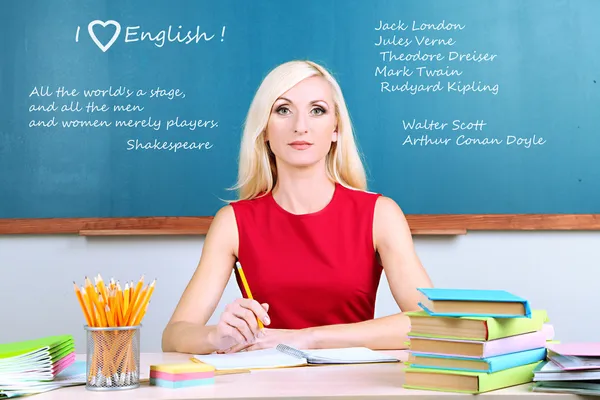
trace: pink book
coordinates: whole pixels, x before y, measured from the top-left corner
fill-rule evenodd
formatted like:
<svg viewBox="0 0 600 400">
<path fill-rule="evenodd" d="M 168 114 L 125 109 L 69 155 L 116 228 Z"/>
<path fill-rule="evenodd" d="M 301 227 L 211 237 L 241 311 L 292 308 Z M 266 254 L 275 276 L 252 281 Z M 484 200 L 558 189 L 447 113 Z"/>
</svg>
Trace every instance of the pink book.
<svg viewBox="0 0 600 400">
<path fill-rule="evenodd" d="M 595 357 L 600 357 L 600 342 L 576 342 L 572 343 L 566 343 L 548 344 L 547 348 L 552 351 L 558 354 L 565 356 Z"/>
<path fill-rule="evenodd" d="M 546 337 L 547 341 L 549 341 L 554 340 L 555 336 L 555 332 L 554 327 L 553 325 L 548 323 L 544 323 L 542 327 L 542 331 L 546 333 Z"/>
<path fill-rule="evenodd" d="M 488 341 L 473 341 L 423 337 L 409 337 L 410 340 L 429 340 L 446 342 L 451 343 L 461 342 L 468 343 L 477 343 L 482 349 L 482 353 L 477 356 L 472 356 L 447 352 L 441 353 L 426 352 L 428 353 L 454 357 L 479 358 L 485 358 L 512 353 L 546 347 L 547 332 L 539 331 Z M 417 354 L 425 352 L 415 351 L 411 349 L 411 352 Z"/>
</svg>

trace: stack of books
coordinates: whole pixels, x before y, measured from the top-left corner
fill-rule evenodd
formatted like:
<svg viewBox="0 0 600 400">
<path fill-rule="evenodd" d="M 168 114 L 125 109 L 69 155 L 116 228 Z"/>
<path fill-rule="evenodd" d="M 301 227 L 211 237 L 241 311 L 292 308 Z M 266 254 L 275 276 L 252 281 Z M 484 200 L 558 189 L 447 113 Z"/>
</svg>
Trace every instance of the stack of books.
<svg viewBox="0 0 600 400">
<path fill-rule="evenodd" d="M 546 358 L 546 341 L 553 339 L 554 331 L 544 310 L 531 310 L 528 301 L 505 291 L 496 290 L 436 289 L 419 289 L 422 295 L 420 303 L 421 311 L 408 313 L 411 324 L 409 335 L 409 358 L 407 364 L 404 387 L 412 389 L 446 391 L 476 394 L 532 382 L 534 369 Z"/>
<path fill-rule="evenodd" d="M 75 365 L 75 354 L 74 341 L 72 335 L 59 335 L 46 337 L 25 341 L 0 344 L 0 399 L 37 393 L 68 385 L 85 383 L 85 374 L 74 381 L 70 367 Z"/>
<path fill-rule="evenodd" d="M 547 361 L 541 362 L 534 371 L 534 384 L 532 390 L 536 392 L 565 393 L 600 396 L 600 343 L 588 342 L 576 342 L 574 343 L 552 343 L 547 346 Z"/>
</svg>

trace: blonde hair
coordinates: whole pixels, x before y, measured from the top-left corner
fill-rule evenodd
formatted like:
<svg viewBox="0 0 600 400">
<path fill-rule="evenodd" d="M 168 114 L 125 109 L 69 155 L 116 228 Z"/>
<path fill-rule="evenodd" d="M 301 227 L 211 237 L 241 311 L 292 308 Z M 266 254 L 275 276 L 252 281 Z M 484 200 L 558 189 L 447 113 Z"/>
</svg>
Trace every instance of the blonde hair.
<svg viewBox="0 0 600 400">
<path fill-rule="evenodd" d="M 264 79 L 257 91 L 248 112 L 244 127 L 239 157 L 238 182 L 233 188 L 238 190 L 238 196 L 240 200 L 251 199 L 271 191 L 276 183 L 277 170 L 273 153 L 269 151 L 264 136 L 274 102 L 284 93 L 303 80 L 313 76 L 320 76 L 326 79 L 331 86 L 336 110 L 338 139 L 332 146 L 326 157 L 326 173 L 331 180 L 351 189 L 366 190 L 366 174 L 356 144 L 350 118 L 340 86 L 332 75 L 323 67 L 311 61 L 289 61 L 274 68 Z"/>
</svg>

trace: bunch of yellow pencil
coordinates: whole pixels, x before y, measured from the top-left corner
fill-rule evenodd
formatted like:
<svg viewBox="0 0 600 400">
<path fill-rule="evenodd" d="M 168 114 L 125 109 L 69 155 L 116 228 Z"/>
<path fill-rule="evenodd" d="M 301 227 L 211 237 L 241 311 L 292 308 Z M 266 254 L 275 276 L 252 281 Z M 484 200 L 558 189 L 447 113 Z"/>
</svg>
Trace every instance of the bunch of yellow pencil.
<svg viewBox="0 0 600 400">
<path fill-rule="evenodd" d="M 144 287 L 144 279 L 143 275 L 134 287 L 133 282 L 127 283 L 123 291 L 120 284 L 111 279 L 107 286 L 99 273 L 93 285 L 88 277 L 85 277 L 85 283 L 80 289 L 74 281 L 74 289 L 81 307 L 88 326 L 93 327 L 112 327 L 135 326 L 140 324 L 145 314 L 155 286 L 156 279 Z"/>
<path fill-rule="evenodd" d="M 120 329 L 140 325 L 145 314 L 156 283 L 156 279 L 144 287 L 144 277 L 142 276 L 135 286 L 132 282 L 126 284 L 124 291 L 120 284 L 112 279 L 106 284 L 99 274 L 94 280 L 94 285 L 87 276 L 84 283 L 80 288 L 74 281 L 74 289 L 88 326 L 92 328 L 120 328 L 113 330 L 90 331 L 94 343 L 91 357 L 92 361 L 89 367 L 88 383 L 105 387 L 126 385 L 140 378 L 136 367 L 133 340 L 136 329 Z"/>
</svg>

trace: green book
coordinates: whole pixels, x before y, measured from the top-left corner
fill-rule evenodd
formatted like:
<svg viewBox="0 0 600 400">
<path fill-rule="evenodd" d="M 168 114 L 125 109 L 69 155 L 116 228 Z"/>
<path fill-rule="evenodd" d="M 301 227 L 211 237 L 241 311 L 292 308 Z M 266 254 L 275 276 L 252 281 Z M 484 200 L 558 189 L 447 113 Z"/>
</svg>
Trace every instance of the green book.
<svg viewBox="0 0 600 400">
<path fill-rule="evenodd" d="M 26 357 L 28 356 L 35 357 L 37 353 L 49 353 L 53 350 L 57 349 L 60 350 L 66 348 L 73 347 L 74 340 L 71 335 L 59 335 L 57 336 L 51 336 L 25 341 L 0 344 L 0 362 L 5 361 L 9 361 L 8 359 L 15 357 Z"/>
<path fill-rule="evenodd" d="M 493 340 L 538 331 L 542 329 L 544 323 L 548 322 L 548 316 L 546 310 L 532 310 L 531 318 L 504 318 L 482 317 L 448 317 L 432 316 L 424 311 L 406 312 L 405 314 L 410 318 L 411 326 L 410 336 L 432 337 L 443 338 L 484 341 Z"/>
<path fill-rule="evenodd" d="M 74 352 L 74 345 L 72 344 L 69 346 L 63 346 L 48 350 L 43 351 L 39 351 L 32 355 L 18 356 L 9 358 L 1 359 L 0 364 L 0 374 L 8 370 L 17 370 L 23 367 L 30 367 L 35 366 L 39 368 L 51 367 L 55 363 Z"/>
<path fill-rule="evenodd" d="M 459 371 L 455 370 L 447 370 L 409 367 L 405 369 L 405 383 L 403 387 L 408 389 L 429 390 L 475 394 L 482 393 L 528 383 L 533 382 L 533 371 L 540 362 L 533 363 L 504 370 L 492 373 Z"/>
</svg>

